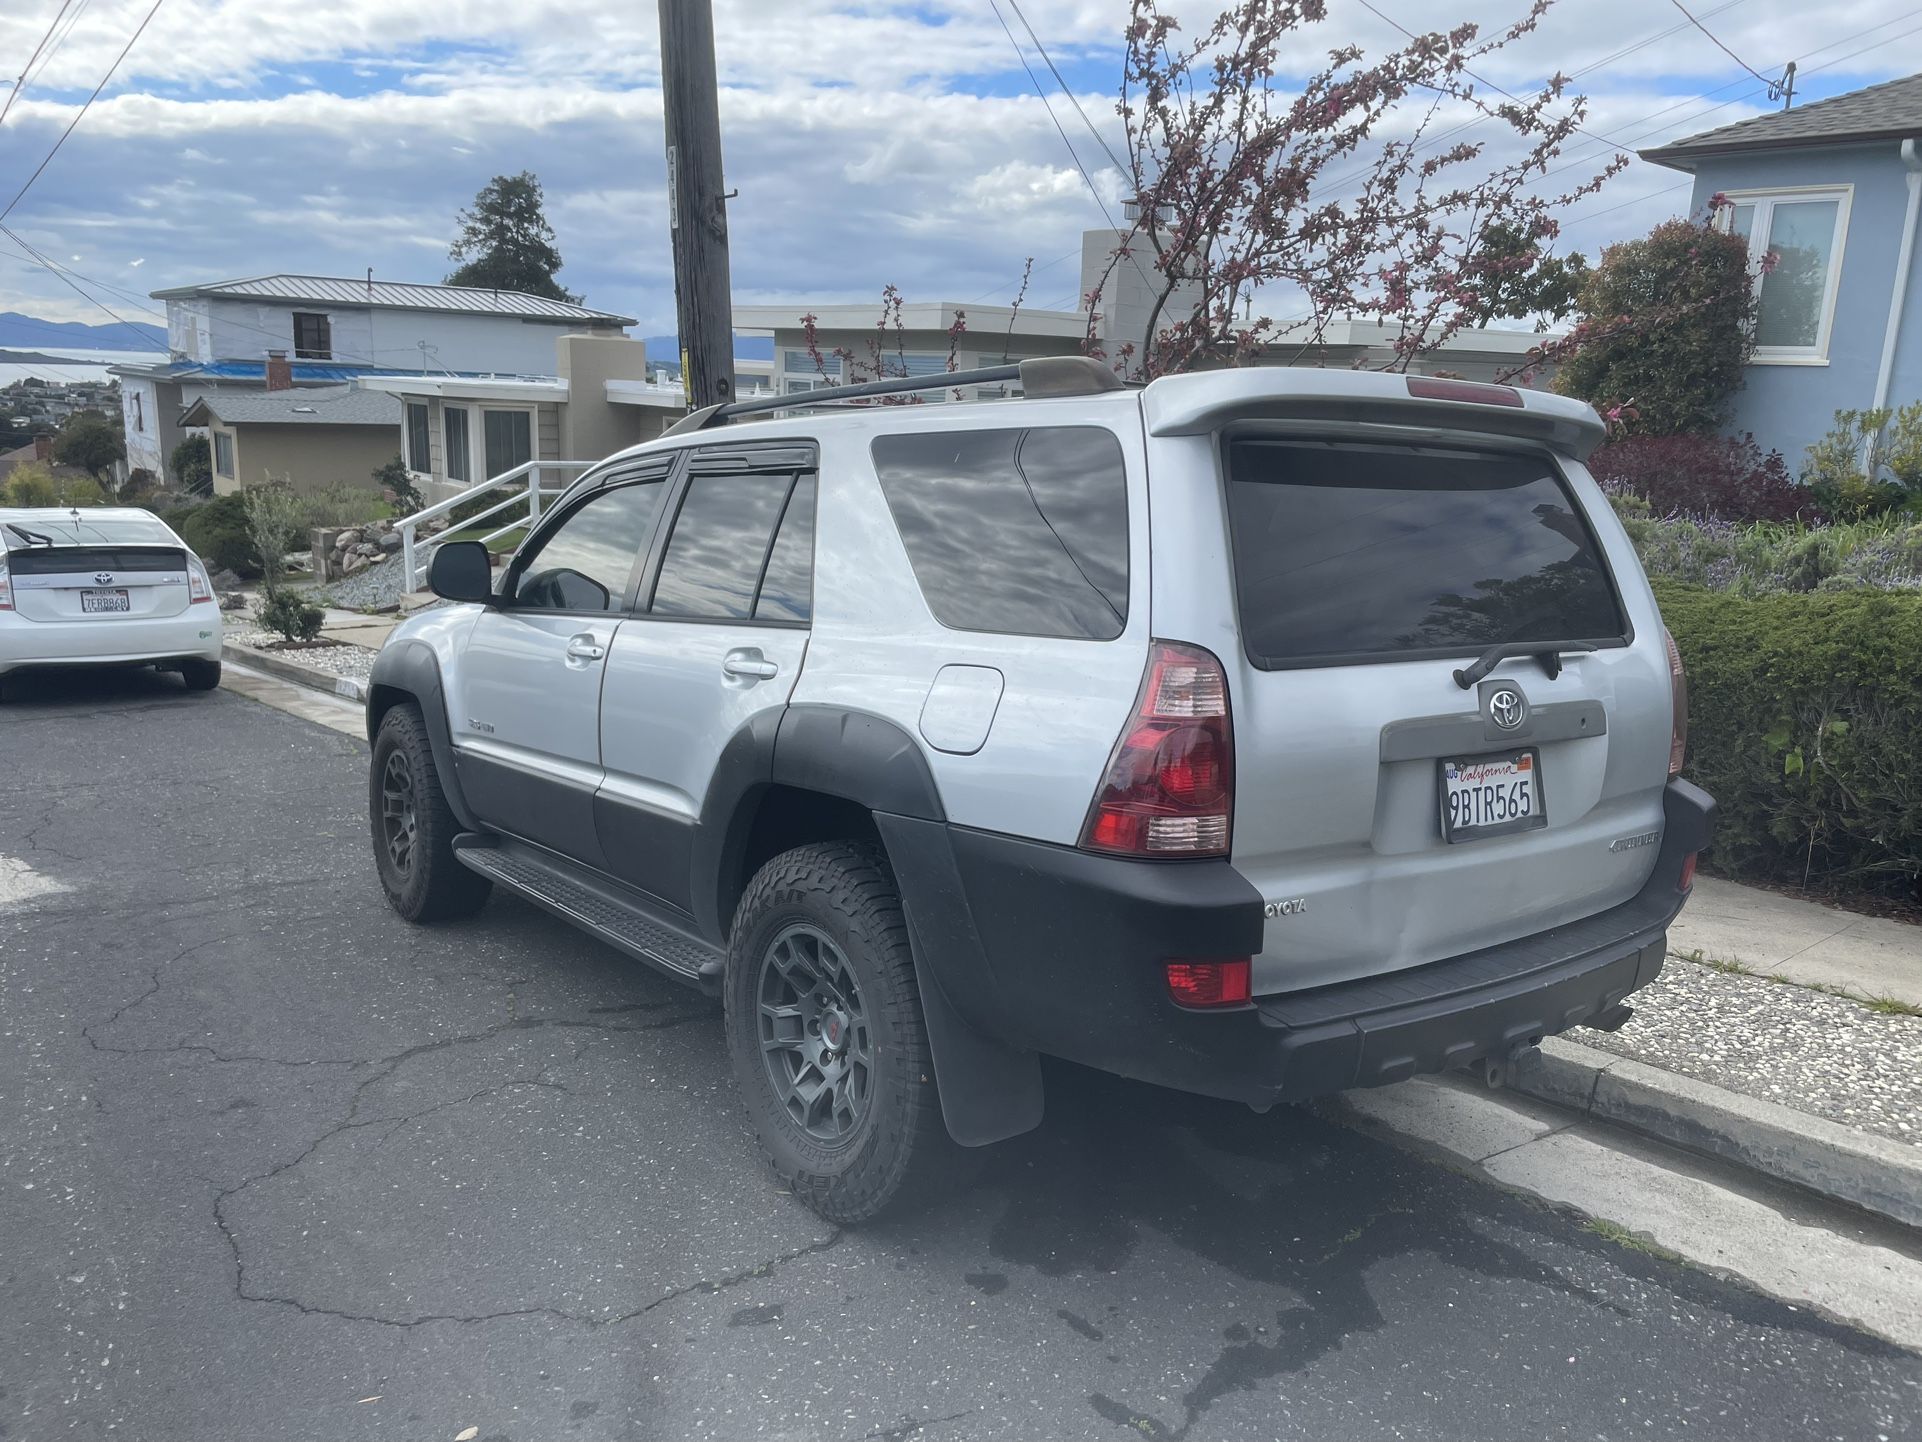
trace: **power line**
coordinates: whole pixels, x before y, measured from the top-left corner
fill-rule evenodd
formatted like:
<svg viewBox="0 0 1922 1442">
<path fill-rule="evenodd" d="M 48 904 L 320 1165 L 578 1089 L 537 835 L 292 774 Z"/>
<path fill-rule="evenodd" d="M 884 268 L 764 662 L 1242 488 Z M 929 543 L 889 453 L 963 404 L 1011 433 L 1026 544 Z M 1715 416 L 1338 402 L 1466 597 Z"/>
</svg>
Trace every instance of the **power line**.
<svg viewBox="0 0 1922 1442">
<path fill-rule="evenodd" d="M 0 213 L 0 221 L 4 221 L 51 162 L 61 147 L 108 83 L 165 1 L 156 0 L 95 89 L 57 140 L 51 150 Z"/>
<path fill-rule="evenodd" d="M 1756 79 L 1769 86 L 1773 97 L 1778 91 L 1781 82 L 1762 75 L 1752 67 L 1716 36 L 1678 0 L 1671 0 L 1671 4 L 1698 30 L 1726 55 Z"/>
<path fill-rule="evenodd" d="M 6 100 L 4 105 L 0 105 L 0 123 L 3 123 L 15 100 L 24 88 L 28 75 L 74 0 L 62 0 L 61 5 L 27 61 Z"/>
<path fill-rule="evenodd" d="M 1017 0 L 1005 0 L 1022 25 L 1035 49 L 1095 140 L 1101 147 L 1116 170 L 1125 178 L 1131 172 L 1116 156 L 1083 108 L 1021 10 Z"/>
<path fill-rule="evenodd" d="M 107 314 L 119 325 L 146 341 L 147 337 L 95 296 L 88 293 L 66 275 L 58 265 L 50 260 L 4 224 L 0 224 L 0 233 L 12 241 L 31 257 L 39 261 L 44 267 L 64 284 Z"/>
</svg>

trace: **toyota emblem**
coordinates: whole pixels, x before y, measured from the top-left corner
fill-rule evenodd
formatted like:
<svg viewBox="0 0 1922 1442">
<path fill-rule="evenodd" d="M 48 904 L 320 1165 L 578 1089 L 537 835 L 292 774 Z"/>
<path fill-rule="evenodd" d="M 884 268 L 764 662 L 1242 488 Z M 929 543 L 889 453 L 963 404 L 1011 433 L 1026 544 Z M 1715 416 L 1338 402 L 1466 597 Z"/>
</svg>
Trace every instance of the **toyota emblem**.
<svg viewBox="0 0 1922 1442">
<path fill-rule="evenodd" d="M 1503 687 L 1492 692 L 1488 699 L 1488 713 L 1490 719 L 1499 730 L 1516 731 L 1527 719 L 1528 705 L 1521 693 L 1513 688 Z"/>
<path fill-rule="evenodd" d="M 112 573 L 101 572 L 95 574 L 94 579 L 97 585 L 110 585 L 114 578 Z"/>
</svg>

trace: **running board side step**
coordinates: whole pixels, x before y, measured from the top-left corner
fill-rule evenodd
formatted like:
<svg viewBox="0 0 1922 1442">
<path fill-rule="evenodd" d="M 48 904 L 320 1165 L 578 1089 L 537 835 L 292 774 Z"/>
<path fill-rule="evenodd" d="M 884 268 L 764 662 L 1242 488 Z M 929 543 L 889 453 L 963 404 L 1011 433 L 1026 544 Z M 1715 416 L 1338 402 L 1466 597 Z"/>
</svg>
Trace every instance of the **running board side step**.
<svg viewBox="0 0 1922 1442">
<path fill-rule="evenodd" d="M 529 847 L 466 834 L 454 840 L 454 854 L 462 864 L 610 945 L 674 978 L 718 997 L 725 966 L 725 952 L 649 908 L 639 893 L 602 877 L 590 875 L 562 860 Z"/>
</svg>

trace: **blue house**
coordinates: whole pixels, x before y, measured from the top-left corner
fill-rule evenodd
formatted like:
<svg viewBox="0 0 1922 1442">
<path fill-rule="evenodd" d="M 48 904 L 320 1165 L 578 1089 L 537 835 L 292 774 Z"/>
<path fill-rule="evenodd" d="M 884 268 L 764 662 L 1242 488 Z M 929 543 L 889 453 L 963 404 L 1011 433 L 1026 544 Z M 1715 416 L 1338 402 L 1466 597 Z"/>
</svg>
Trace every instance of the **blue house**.
<svg viewBox="0 0 1922 1442">
<path fill-rule="evenodd" d="M 1691 210 L 1699 214 L 1718 193 L 1728 200 L 1719 222 L 1747 238 L 1754 261 L 1773 251 L 1776 263 L 1761 279 L 1754 352 L 1743 389 L 1733 398 L 1730 430 L 1752 432 L 1765 449 L 1780 449 L 1794 469 L 1808 446 L 1830 429 L 1834 412 L 1922 401 L 1922 284 L 1916 283 L 1918 214 L 1922 211 L 1922 74 L 1694 135 L 1641 153 L 1641 158 L 1694 175 Z"/>
</svg>

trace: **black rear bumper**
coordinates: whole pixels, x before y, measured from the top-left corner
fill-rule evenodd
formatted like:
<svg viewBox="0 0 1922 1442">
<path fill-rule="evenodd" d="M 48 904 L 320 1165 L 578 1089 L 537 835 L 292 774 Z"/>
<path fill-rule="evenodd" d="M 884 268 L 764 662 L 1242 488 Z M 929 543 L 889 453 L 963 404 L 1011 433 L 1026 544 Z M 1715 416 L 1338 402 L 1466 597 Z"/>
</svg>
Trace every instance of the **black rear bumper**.
<svg viewBox="0 0 1922 1442">
<path fill-rule="evenodd" d="M 1177 1007 L 1165 991 L 1165 959 L 1250 956 L 1263 946 L 1262 898 L 1227 862 L 1147 863 L 1116 859 L 936 823 L 883 818 L 884 835 L 908 904 L 924 981 L 968 1027 L 1006 1047 L 1052 1055 L 1153 1083 L 1262 1105 L 1443 1070 L 1569 1029 L 1609 1010 L 1657 976 L 1665 954 L 1666 929 L 1687 898 L 1678 886 L 1685 857 L 1707 845 L 1714 802 L 1700 789 L 1678 779 L 1666 789 L 1664 838 L 1644 890 L 1619 907 L 1515 941 L 1391 974 L 1263 999 L 1243 1008 L 1201 1012 Z"/>
</svg>

